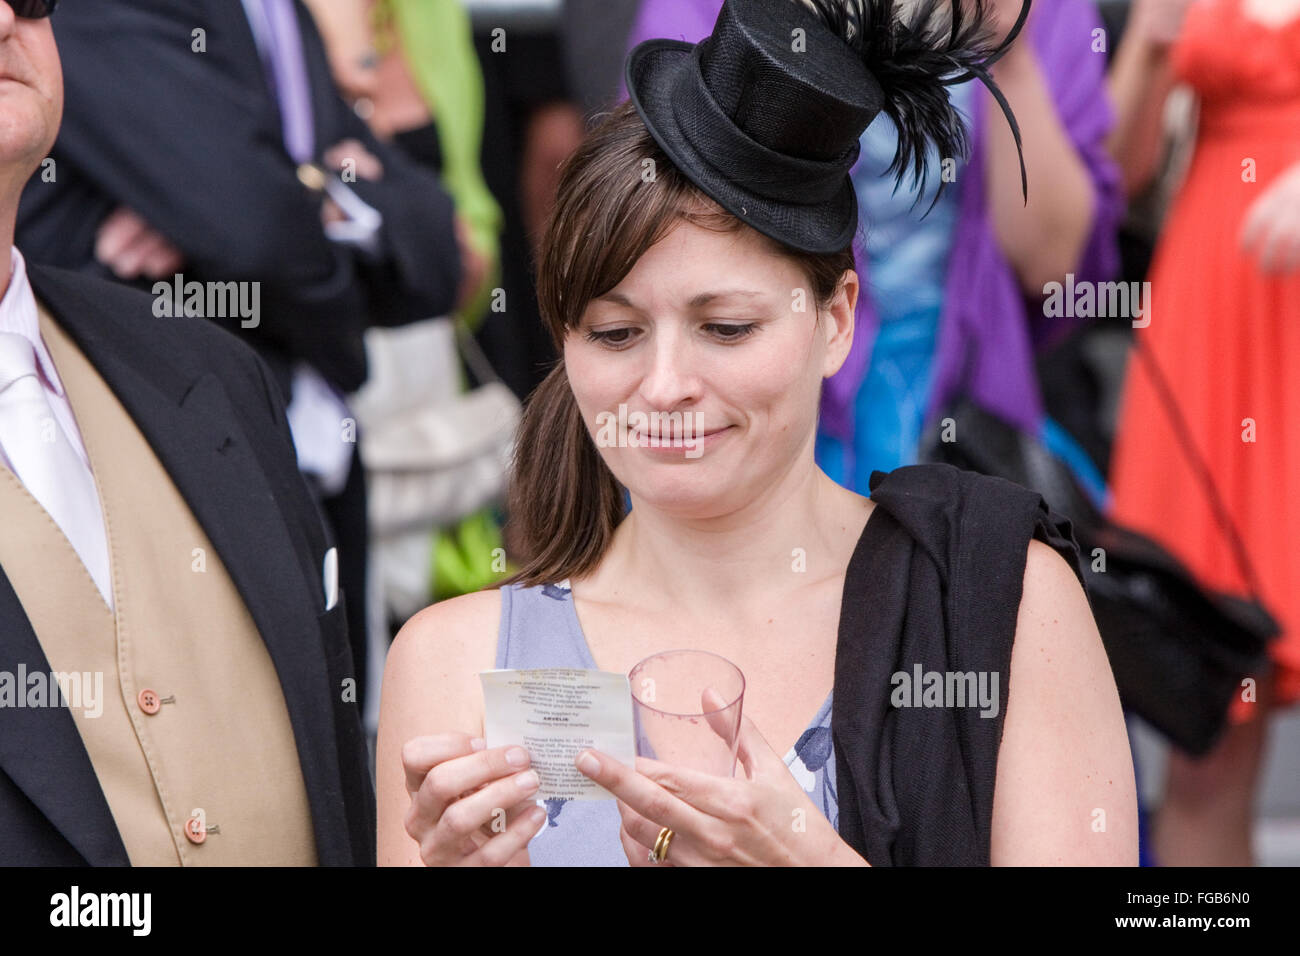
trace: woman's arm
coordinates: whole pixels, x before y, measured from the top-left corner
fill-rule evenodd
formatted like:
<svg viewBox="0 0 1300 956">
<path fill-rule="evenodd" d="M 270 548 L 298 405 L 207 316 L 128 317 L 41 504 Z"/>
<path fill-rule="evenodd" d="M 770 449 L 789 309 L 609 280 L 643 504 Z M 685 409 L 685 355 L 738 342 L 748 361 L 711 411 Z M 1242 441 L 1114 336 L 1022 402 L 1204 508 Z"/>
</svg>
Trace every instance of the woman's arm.
<svg viewBox="0 0 1300 956">
<path fill-rule="evenodd" d="M 1108 149 L 1122 170 L 1126 195 L 1131 197 L 1145 189 L 1157 172 L 1165 139 L 1164 110 L 1166 99 L 1176 83 L 1169 52 L 1181 26 L 1188 0 L 1135 0 L 1108 78 L 1109 91 L 1116 110 L 1116 123 L 1107 142 Z"/>
<path fill-rule="evenodd" d="M 1012 658 L 1004 730 L 998 758 L 991 836 L 992 865 L 1138 865 L 1137 802 L 1133 764 L 1122 710 L 1109 662 L 1083 589 L 1067 562 L 1049 546 L 1035 540 L 1030 543 Z"/>
<path fill-rule="evenodd" d="M 457 731 L 476 737 L 482 734 L 482 700 L 477 673 L 494 666 L 501 597 L 497 590 L 486 590 L 435 604 L 411 618 L 398 635 L 388 653 L 383 682 L 376 756 L 378 830 L 377 853 L 379 866 L 423 866 L 417 843 L 405 831 L 405 821 L 411 802 L 402 761 L 402 746 L 414 738 Z"/>
<path fill-rule="evenodd" d="M 1077 265 L 1093 224 L 1094 190 L 1088 168 L 1072 142 L 1053 101 L 1037 52 L 1024 40 L 1013 42 L 1006 55 L 993 66 L 993 76 L 1015 113 L 1020 128 L 1029 192 L 1027 204 L 1024 197 L 1016 145 L 1011 131 L 994 106 L 989 112 L 987 178 L 990 208 L 996 239 L 1026 293 L 1041 296 L 1046 283 L 1060 280 Z"/>
</svg>

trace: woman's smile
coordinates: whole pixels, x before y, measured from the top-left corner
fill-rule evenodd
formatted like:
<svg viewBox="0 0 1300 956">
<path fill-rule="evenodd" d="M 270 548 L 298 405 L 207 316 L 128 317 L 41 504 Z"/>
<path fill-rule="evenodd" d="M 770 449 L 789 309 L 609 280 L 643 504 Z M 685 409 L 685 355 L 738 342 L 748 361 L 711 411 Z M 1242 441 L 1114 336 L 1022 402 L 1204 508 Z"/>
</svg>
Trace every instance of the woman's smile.
<svg viewBox="0 0 1300 956">
<path fill-rule="evenodd" d="M 728 426 L 696 435 L 692 434 L 684 435 L 679 434 L 655 436 L 633 431 L 628 438 L 635 439 L 636 446 L 655 454 L 667 454 L 676 457 L 685 452 L 687 457 L 695 457 L 692 452 L 701 452 L 712 447 L 726 436 L 735 426 Z"/>
</svg>

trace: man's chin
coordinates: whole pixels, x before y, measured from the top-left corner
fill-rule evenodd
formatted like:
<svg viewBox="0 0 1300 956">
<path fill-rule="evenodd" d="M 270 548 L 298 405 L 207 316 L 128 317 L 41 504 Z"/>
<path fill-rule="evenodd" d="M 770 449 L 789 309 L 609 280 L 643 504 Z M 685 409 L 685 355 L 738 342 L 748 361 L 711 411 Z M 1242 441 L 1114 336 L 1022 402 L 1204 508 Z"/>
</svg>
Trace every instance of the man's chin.
<svg viewBox="0 0 1300 956">
<path fill-rule="evenodd" d="M 43 116 L 39 124 L 21 122 L 20 117 L 15 111 L 8 109 L 4 92 L 4 84 L 0 82 L 0 169 L 8 171 L 21 167 L 34 172 L 48 156 L 53 146 L 54 138 L 48 135 Z"/>
</svg>

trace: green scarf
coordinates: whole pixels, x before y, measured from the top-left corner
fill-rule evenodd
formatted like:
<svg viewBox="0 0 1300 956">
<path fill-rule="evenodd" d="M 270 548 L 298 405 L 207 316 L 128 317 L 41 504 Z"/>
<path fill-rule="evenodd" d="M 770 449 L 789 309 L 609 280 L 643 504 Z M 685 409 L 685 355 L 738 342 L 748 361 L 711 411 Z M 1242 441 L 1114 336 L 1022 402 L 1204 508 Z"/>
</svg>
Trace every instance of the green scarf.
<svg viewBox="0 0 1300 956">
<path fill-rule="evenodd" d="M 490 262 L 488 274 L 473 301 L 458 315 L 472 328 L 477 328 L 490 304 L 493 289 L 500 285 L 500 235 L 503 225 L 503 213 L 485 183 L 479 161 L 484 121 L 484 91 L 481 67 L 474 48 L 471 19 L 459 0 L 377 0 L 374 10 L 377 40 L 394 34 L 402 46 L 411 75 L 433 114 L 443 152 L 442 181 L 470 228 L 474 245 Z"/>
</svg>

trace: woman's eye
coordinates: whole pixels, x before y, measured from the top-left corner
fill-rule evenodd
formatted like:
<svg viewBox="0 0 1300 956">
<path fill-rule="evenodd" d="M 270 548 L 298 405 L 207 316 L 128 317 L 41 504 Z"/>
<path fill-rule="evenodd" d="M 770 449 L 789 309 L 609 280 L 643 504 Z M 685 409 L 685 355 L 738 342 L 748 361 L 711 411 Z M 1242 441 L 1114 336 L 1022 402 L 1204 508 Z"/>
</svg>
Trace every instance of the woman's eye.
<svg viewBox="0 0 1300 956">
<path fill-rule="evenodd" d="M 739 340 L 753 333 L 757 327 L 757 323 L 740 324 L 736 323 L 711 323 L 704 326 L 718 338 L 725 341 Z"/>
<path fill-rule="evenodd" d="M 634 326 L 602 330 L 588 330 L 584 336 L 587 341 L 597 343 L 608 347 L 617 348 L 629 345 L 638 337 L 638 331 Z M 718 340 L 727 342 L 742 339 L 752 334 L 757 329 L 757 323 L 707 323 L 703 327 Z"/>
<path fill-rule="evenodd" d="M 588 341 L 613 346 L 621 346 L 629 343 L 633 337 L 634 329 L 627 327 L 607 330 L 589 330 L 585 336 Z"/>
</svg>

